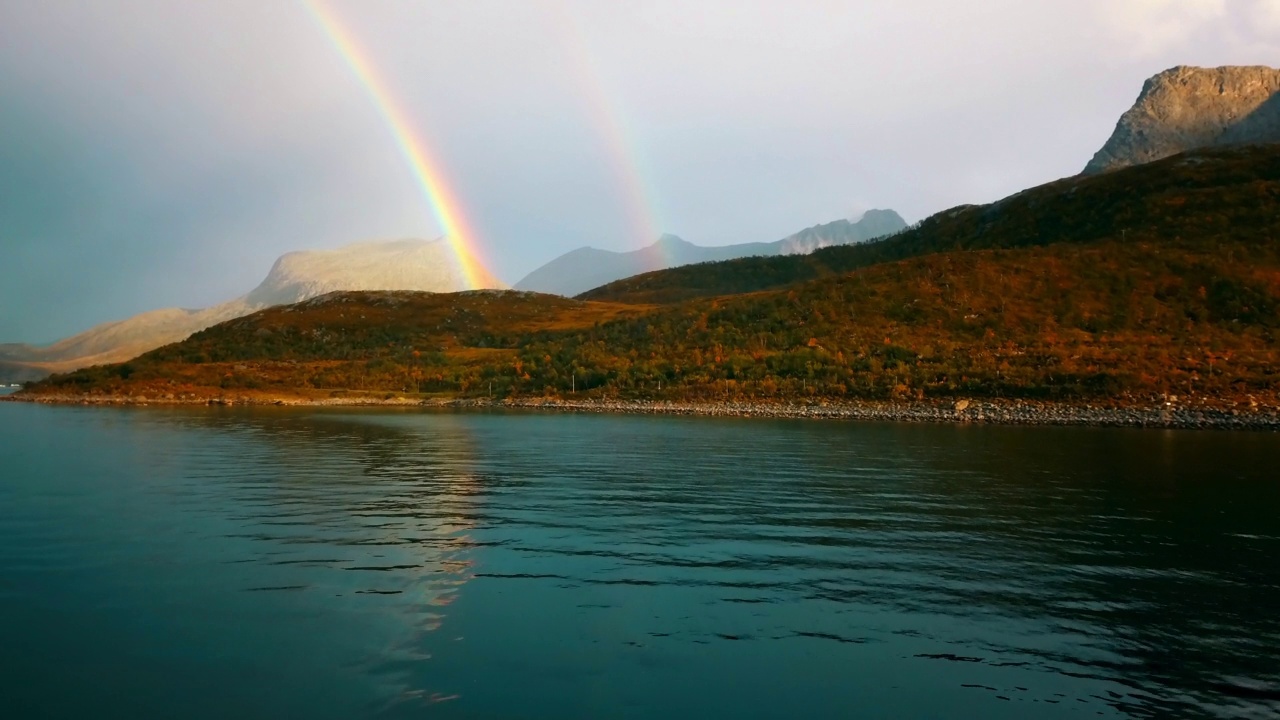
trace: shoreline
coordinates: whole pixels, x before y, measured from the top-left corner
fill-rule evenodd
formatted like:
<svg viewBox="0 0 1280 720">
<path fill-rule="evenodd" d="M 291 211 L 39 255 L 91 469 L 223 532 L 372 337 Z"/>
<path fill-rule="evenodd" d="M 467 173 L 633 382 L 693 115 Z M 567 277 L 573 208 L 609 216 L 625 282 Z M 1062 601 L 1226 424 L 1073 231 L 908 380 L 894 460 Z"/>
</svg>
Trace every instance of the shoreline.
<svg viewBox="0 0 1280 720">
<path fill-rule="evenodd" d="M 899 422 L 1017 425 L 1031 425 L 1280 431 L 1280 408 L 1240 410 L 1178 406 L 1105 407 L 1095 404 L 979 399 L 924 401 L 814 401 L 806 403 L 774 403 L 754 401 L 674 401 L 605 399 L 571 400 L 545 398 L 485 399 L 348 396 L 315 398 L 241 395 L 211 398 L 187 397 L 28 395 L 20 393 L 0 396 L 0 401 L 66 405 L 171 406 L 384 407 L 454 409 L 522 409 L 580 413 L 632 414 Z"/>
</svg>

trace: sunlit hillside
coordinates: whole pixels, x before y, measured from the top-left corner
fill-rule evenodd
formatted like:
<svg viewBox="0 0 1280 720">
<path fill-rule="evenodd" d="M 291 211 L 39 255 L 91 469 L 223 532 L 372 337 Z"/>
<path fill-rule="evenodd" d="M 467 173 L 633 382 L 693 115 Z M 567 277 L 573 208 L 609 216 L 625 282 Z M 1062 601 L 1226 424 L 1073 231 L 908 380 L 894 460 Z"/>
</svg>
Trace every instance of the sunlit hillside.
<svg viewBox="0 0 1280 720">
<path fill-rule="evenodd" d="M 1280 243 L 1280 146 L 1199 153 L 1097 177 L 1066 180 L 1025 192 L 990 206 L 963 208 L 933 217 L 917 229 L 871 245 L 835 248 L 807 256 L 732 261 L 657 272 L 587 294 L 614 302 L 575 300 L 530 293 L 336 293 L 227 322 L 122 364 L 52 377 L 30 393 L 143 394 L 162 399 L 197 399 L 228 394 L 320 397 L 350 393 L 407 393 L 417 396 L 599 396 L 717 399 L 1017 397 L 1115 403 L 1148 402 L 1171 395 L 1215 405 L 1274 403 L 1280 384 Z"/>
</svg>

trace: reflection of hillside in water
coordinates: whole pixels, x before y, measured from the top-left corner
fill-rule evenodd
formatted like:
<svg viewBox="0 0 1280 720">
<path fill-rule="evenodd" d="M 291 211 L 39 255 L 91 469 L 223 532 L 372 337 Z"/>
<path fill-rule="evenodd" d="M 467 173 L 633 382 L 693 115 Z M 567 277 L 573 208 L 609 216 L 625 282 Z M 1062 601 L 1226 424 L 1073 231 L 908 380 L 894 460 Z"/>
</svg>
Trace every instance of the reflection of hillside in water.
<svg viewBox="0 0 1280 720">
<path fill-rule="evenodd" d="M 374 674 L 393 675 L 399 688 L 422 686 L 424 654 L 456 633 L 433 633 L 473 572 L 478 547 L 486 554 L 468 598 L 499 607 L 495 592 L 542 598 L 536 632 L 572 637 L 592 613 L 644 608 L 641 630 L 686 643 L 720 642 L 727 636 L 756 638 L 760 652 L 799 637 L 828 641 L 830 653 L 882 653 L 906 673 L 950 672 L 976 687 L 997 686 L 1006 672 L 1027 673 L 1009 685 L 1046 678 L 1040 699 L 1055 703 L 1053 678 L 1094 689 L 1088 700 L 1134 716 L 1241 716 L 1276 705 L 1280 660 L 1280 616 L 1275 615 L 1280 489 L 1267 474 L 1276 445 L 1272 436 L 1045 428 L 1005 428 L 443 413 L 257 412 L 177 414 L 178 423 L 217 428 L 181 456 L 208 454 L 207 492 L 234 494 L 249 561 L 265 567 L 263 587 L 297 584 L 348 594 L 367 617 L 371 602 L 385 602 L 394 641 L 369 664 Z M 523 623 L 505 626 L 499 613 L 468 633 L 474 644 L 508 655 L 521 649 Z M 248 452 L 235 477 L 222 477 L 214 460 Z"/>
<path fill-rule="evenodd" d="M 926 663 L 961 656 L 992 668 L 1018 667 L 1062 677 L 1092 679 L 1121 693 L 1098 698 L 1121 712 L 1229 715 L 1280 699 L 1280 617 L 1274 613 L 1280 566 L 1269 554 L 1280 540 L 1280 488 L 1267 475 L 1276 440 L 1268 435 L 1045 428 L 972 427 L 619 418 L 558 418 L 544 422 L 512 417 L 484 421 L 521 432 L 519 442 L 497 442 L 495 427 L 483 430 L 494 480 L 486 485 L 484 537 L 503 541 L 486 556 L 485 574 L 500 566 L 582 588 L 578 602 L 619 602 L 609 588 L 626 586 L 632 594 L 686 592 L 715 607 L 725 633 L 775 638 L 802 631 L 856 643 L 892 635 L 913 640 Z M 523 526 L 556 528 L 555 536 L 511 533 L 493 520 L 515 515 Z M 728 622 L 741 608 L 770 607 L 771 625 L 749 619 Z"/>
<path fill-rule="evenodd" d="M 350 598 L 353 622 L 376 622 L 371 635 L 385 637 L 390 646 L 377 648 L 368 659 L 369 672 L 391 676 L 394 686 L 412 678 L 414 665 L 429 658 L 426 635 L 442 628 L 448 607 L 471 577 L 473 542 L 469 535 L 477 490 L 473 441 L 465 425 L 444 414 L 398 427 L 395 413 L 372 415 L 258 411 L 245 413 L 177 412 L 159 421 L 216 432 L 195 434 L 201 447 L 188 449 L 186 458 L 208 458 L 183 472 L 212 500 L 207 506 L 224 512 L 229 505 L 243 514 L 225 519 L 235 527 L 230 536 L 244 542 L 242 562 L 257 579 L 247 590 L 315 593 L 331 604 L 335 595 Z M 218 464 L 232 450 L 239 459 L 234 473 L 224 475 Z M 411 697 L 427 695 L 425 690 L 396 690 Z"/>
</svg>

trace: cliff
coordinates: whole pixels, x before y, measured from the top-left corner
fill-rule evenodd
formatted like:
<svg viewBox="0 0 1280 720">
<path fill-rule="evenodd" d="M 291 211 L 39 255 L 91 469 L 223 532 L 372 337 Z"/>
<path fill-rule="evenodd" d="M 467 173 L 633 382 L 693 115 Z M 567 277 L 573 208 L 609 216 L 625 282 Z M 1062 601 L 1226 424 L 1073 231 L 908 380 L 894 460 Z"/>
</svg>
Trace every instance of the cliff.
<svg viewBox="0 0 1280 720">
<path fill-rule="evenodd" d="M 1280 70 L 1260 66 L 1205 68 L 1181 66 L 1164 71 L 1147 80 L 1134 106 L 1121 117 L 1111 137 L 1085 168 L 1084 174 L 1094 174 L 1150 162 L 1194 149 L 1218 146 L 1280 142 Z"/>
</svg>

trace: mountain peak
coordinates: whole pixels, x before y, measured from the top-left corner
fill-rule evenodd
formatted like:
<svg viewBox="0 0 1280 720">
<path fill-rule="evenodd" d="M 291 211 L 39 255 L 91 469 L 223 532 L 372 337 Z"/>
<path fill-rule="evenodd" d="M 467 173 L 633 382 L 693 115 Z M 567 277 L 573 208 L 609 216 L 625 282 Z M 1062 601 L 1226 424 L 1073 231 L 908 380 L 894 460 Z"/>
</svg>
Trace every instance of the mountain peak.
<svg viewBox="0 0 1280 720">
<path fill-rule="evenodd" d="M 857 222 L 842 220 L 810 228 L 785 239 L 769 243 L 758 242 L 707 247 L 695 244 L 669 233 L 664 233 L 650 245 L 628 252 L 615 252 L 590 248 L 580 248 L 556 258 L 531 272 L 515 284 L 516 289 L 563 295 L 571 297 L 618 280 L 643 273 L 684 265 L 748 257 L 806 253 L 821 247 L 865 241 L 905 229 L 906 223 L 894 210 L 868 210 Z"/>
<path fill-rule="evenodd" d="M 837 245 L 856 244 L 901 231 L 907 227 L 907 222 L 894 210 L 872 209 L 865 212 L 858 221 L 841 220 L 808 228 L 792 235 L 780 241 L 780 253 L 785 255 L 806 254 L 822 248 Z"/>
<path fill-rule="evenodd" d="M 673 234 L 664 233 L 655 241 L 654 245 L 662 247 L 673 246 L 692 246 L 693 244 Z"/>
<path fill-rule="evenodd" d="M 334 249 L 287 252 L 278 259 L 263 282 L 244 298 L 250 306 L 290 304 L 338 290 L 414 290 L 436 292 L 452 292 L 470 289 L 467 280 L 460 275 L 448 243 L 442 238 L 429 240 L 407 239 L 362 241 Z M 481 284 L 487 287 L 503 287 L 486 270 L 482 270 Z"/>
<path fill-rule="evenodd" d="M 1197 148 L 1225 145 L 1280 142 L 1280 70 L 1262 66 L 1231 66 L 1212 68 L 1177 66 L 1157 74 L 1146 81 L 1136 102 L 1120 119 L 1112 135 L 1085 168 L 1084 174 L 1093 174 L 1149 162 Z"/>
</svg>

